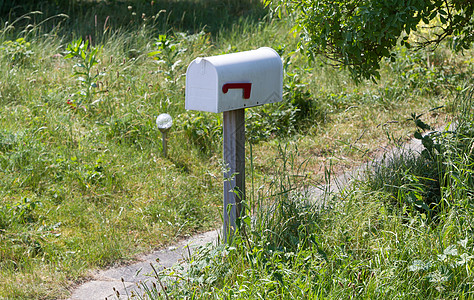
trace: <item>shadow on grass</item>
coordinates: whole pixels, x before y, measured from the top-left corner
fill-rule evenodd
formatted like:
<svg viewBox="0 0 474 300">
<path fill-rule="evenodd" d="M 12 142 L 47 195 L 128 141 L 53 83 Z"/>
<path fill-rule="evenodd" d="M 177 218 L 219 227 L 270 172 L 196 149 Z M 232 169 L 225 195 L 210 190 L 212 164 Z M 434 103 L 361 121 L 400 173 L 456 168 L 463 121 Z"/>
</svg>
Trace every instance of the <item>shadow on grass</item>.
<svg viewBox="0 0 474 300">
<path fill-rule="evenodd" d="M 93 40 L 98 41 L 106 34 L 118 30 L 137 30 L 141 27 L 148 26 L 158 33 L 165 33 L 171 30 L 192 33 L 199 32 L 203 29 L 213 35 L 231 28 L 236 24 L 245 20 L 249 22 L 258 22 L 267 15 L 267 11 L 260 0 L 158 0 L 154 1 L 142 0 L 131 1 L 111 0 L 107 1 L 97 0 L 51 0 L 47 1 L 19 0 L 0 0 L 0 16 L 3 24 L 7 22 L 11 23 L 24 15 L 33 11 L 39 11 L 43 14 L 34 14 L 16 23 L 16 29 L 20 30 L 31 24 L 38 24 L 50 17 L 61 14 L 69 16 L 59 16 L 42 23 L 40 30 L 44 32 L 57 31 L 58 36 L 68 38 L 91 36 Z"/>
</svg>

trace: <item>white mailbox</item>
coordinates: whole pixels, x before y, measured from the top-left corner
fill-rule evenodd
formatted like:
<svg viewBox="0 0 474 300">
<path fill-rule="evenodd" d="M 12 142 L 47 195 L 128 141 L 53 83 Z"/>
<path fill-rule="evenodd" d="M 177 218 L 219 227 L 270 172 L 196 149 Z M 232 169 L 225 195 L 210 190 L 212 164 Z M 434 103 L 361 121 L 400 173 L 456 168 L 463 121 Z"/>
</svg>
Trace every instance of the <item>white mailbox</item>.
<svg viewBox="0 0 474 300">
<path fill-rule="evenodd" d="M 197 110 L 217 113 L 282 101 L 283 68 L 281 59 L 275 50 L 265 47 L 255 50 L 196 59 L 188 67 L 186 77 L 185 108 L 189 110 Z"/>
</svg>

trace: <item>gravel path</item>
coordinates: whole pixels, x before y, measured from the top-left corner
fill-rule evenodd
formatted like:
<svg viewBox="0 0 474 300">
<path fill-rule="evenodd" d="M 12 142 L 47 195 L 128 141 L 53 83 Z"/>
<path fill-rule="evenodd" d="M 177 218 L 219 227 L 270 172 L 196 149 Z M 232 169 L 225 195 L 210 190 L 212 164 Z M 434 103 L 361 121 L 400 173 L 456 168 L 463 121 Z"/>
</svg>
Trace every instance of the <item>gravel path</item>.
<svg viewBox="0 0 474 300">
<path fill-rule="evenodd" d="M 200 246 L 204 246 L 209 243 L 215 243 L 218 239 L 218 231 L 212 231 L 203 233 L 182 241 L 175 245 L 165 249 L 155 251 L 141 258 L 139 262 L 130 265 L 99 271 L 92 275 L 92 279 L 76 288 L 69 299 L 72 300 L 92 300 L 117 299 L 114 288 L 123 296 L 136 288 L 137 283 L 146 281 L 151 279 L 150 275 L 153 271 L 149 263 L 160 266 L 160 268 L 166 267 L 170 267 L 180 260 L 188 257 L 189 253 Z"/>
</svg>

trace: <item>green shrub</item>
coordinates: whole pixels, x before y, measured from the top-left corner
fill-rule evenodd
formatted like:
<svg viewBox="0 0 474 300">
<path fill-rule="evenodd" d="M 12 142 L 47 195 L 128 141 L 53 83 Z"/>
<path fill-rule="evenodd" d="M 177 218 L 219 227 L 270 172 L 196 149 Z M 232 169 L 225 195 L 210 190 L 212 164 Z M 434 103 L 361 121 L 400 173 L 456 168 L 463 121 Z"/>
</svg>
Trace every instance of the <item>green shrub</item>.
<svg viewBox="0 0 474 300">
<path fill-rule="evenodd" d="M 187 139 L 197 147 L 203 154 L 209 155 L 219 149 L 222 139 L 222 121 L 220 115 L 198 112 L 193 112 L 180 115 L 177 124 L 177 126 L 183 130 Z"/>
<path fill-rule="evenodd" d="M 0 229 L 5 229 L 10 226 L 14 226 L 18 223 L 19 224 L 23 224 L 32 223 L 36 222 L 36 216 L 34 212 L 37 207 L 42 205 L 40 201 L 35 200 L 25 197 L 22 201 L 11 204 L 7 204 L 0 206 Z"/>
<path fill-rule="evenodd" d="M 19 38 L 13 41 L 9 40 L 4 41 L 0 48 L 0 52 L 6 59 L 11 65 L 18 65 L 20 66 L 27 63 L 28 61 L 34 54 L 31 47 L 31 43 L 26 41 L 24 38 Z"/>
</svg>

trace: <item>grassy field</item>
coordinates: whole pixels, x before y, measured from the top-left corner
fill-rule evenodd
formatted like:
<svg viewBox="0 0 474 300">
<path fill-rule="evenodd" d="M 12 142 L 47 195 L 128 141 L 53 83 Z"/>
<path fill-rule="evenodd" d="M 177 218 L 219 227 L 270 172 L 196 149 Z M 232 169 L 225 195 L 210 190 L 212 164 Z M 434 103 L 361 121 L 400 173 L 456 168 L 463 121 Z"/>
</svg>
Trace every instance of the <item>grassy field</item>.
<svg viewBox="0 0 474 300">
<path fill-rule="evenodd" d="M 304 186 L 321 184 L 329 174 L 338 173 L 378 155 L 386 147 L 392 147 L 412 137 L 416 129 L 412 113 L 434 126 L 450 121 L 457 113 L 456 95 L 473 84 L 474 59 L 471 52 L 456 56 L 445 47 L 413 53 L 403 48 L 396 49 L 397 62 L 384 65 L 380 82 L 355 85 L 344 71 L 331 69 L 320 59 L 310 63 L 298 49 L 298 37 L 291 32 L 291 16 L 284 20 L 272 19 L 258 1 L 168 1 L 147 2 L 104 2 L 62 7 L 42 5 L 41 12 L 19 12 L 0 27 L 0 298 L 27 299 L 67 298 L 72 286 L 87 278 L 88 270 L 128 262 L 136 256 L 191 234 L 220 226 L 222 205 L 222 124 L 221 115 L 184 111 L 184 74 L 187 66 L 195 57 L 222 54 L 268 46 L 277 50 L 284 60 L 284 102 L 246 110 L 247 139 L 249 207 L 257 214 L 270 203 L 277 203 L 272 195 Z M 431 264 L 419 266 L 428 273 L 445 264 L 437 264 L 436 257 L 415 255 L 424 246 L 451 259 L 453 239 L 434 245 L 436 240 L 464 229 L 452 220 L 441 235 L 426 218 L 387 206 L 392 195 L 360 188 L 342 196 L 349 204 L 321 215 L 289 202 L 287 214 L 262 214 L 261 223 L 254 232 L 265 232 L 290 213 L 312 223 L 305 243 L 282 246 L 272 234 L 255 240 L 262 245 L 243 249 L 251 244 L 246 242 L 222 251 L 249 253 L 243 266 L 250 268 L 232 273 L 231 280 L 210 280 L 204 291 L 222 296 L 238 291 L 240 272 L 256 280 L 248 290 L 274 297 L 283 290 L 278 278 L 304 273 L 299 269 L 286 269 L 270 258 L 314 272 L 322 270 L 320 291 L 339 286 L 328 294 L 312 292 L 330 297 L 348 297 L 365 284 L 398 291 L 393 282 L 399 273 L 398 266 L 415 265 L 416 259 Z M 168 113 L 175 119 L 169 140 L 169 159 L 161 157 L 161 136 L 154 123 L 159 113 Z M 380 278 L 370 275 L 368 254 L 360 249 L 369 249 L 377 255 Z M 398 248 L 405 255 L 390 261 L 392 251 L 401 241 L 413 246 Z M 272 269 L 274 279 L 261 281 L 258 272 Z M 409 286 L 415 279 L 411 277 L 399 284 Z M 235 266 L 245 257 L 238 256 L 230 265 Z M 259 257 L 257 266 L 251 265 L 253 255 Z M 298 237 L 301 223 L 293 223 Z M 471 263 L 463 265 L 471 277 Z M 310 242 L 319 247 L 305 248 Z M 269 268 L 260 258 L 272 263 Z M 335 259 L 323 260 L 324 254 Z M 304 258 L 302 249 L 310 251 Z M 443 219 L 455 220 L 448 214 Z"/>
</svg>

